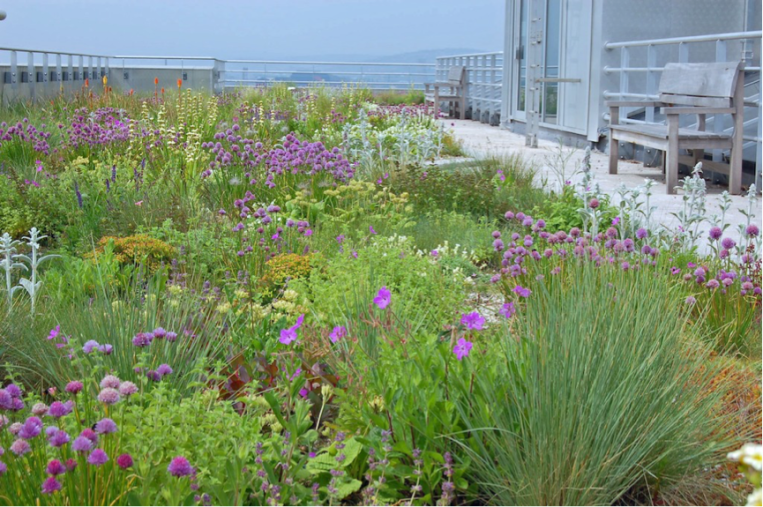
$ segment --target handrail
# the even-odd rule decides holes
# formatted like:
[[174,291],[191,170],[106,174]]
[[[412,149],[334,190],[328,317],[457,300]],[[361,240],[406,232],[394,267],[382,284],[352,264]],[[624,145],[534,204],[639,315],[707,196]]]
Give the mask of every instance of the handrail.
[[744,39],[759,38],[763,35],[763,31],[757,31],[735,32],[726,33],[691,36],[657,39],[650,39],[631,41],[608,42],[603,45],[607,50],[616,48],[642,46],[676,44],[698,42],[714,42],[720,40],[739,40]]

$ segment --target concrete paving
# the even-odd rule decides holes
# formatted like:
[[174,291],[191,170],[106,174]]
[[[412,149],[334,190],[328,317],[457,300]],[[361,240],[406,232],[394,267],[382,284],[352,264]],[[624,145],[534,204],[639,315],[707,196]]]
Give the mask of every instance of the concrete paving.
[[[536,181],[539,187],[545,184],[549,191],[558,188],[557,175],[553,168],[554,154],[559,152],[559,144],[548,140],[539,140],[538,148],[532,149],[525,146],[525,136],[500,128],[468,120],[441,120],[446,129],[450,129],[461,143],[468,156],[477,157],[520,155],[538,170]],[[683,210],[683,195],[667,195],[663,174],[660,168],[650,168],[636,162],[620,161],[618,175],[609,175],[608,170],[608,155],[594,150],[591,157],[592,170],[602,191],[612,196],[616,204],[615,189],[624,183],[630,189],[644,184],[647,177],[658,183],[652,189],[651,204],[658,207],[652,216],[655,225],[662,225],[670,230],[676,230],[679,221],[672,214]],[[739,211],[748,209],[747,196],[732,196],[732,203],[725,220],[731,225],[726,234],[738,241],[737,224],[747,224],[747,218]],[[706,200],[707,218],[719,213],[720,195],[725,188],[708,184],[708,195]],[[581,167],[585,150],[567,146],[563,149],[571,154],[567,164],[566,173],[570,175]],[[761,228],[761,202],[759,194],[753,221]],[[700,227],[705,238],[711,225],[706,220]],[[580,180],[581,174],[567,179],[574,183]],[[701,240],[700,249],[704,251],[706,242]]]

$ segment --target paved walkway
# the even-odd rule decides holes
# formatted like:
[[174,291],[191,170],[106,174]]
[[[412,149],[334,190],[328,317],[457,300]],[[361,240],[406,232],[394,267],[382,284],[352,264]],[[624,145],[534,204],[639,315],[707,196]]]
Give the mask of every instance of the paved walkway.
[[[525,146],[525,136],[513,133],[507,130],[468,120],[441,120],[446,128],[452,130],[468,155],[473,157],[500,156],[519,154],[539,169],[538,173],[537,184],[542,186],[544,178],[549,189],[558,187],[556,174],[553,170],[550,161],[558,150],[558,143],[539,139],[539,148],[532,149]],[[594,151],[591,158],[592,169],[602,191],[614,196],[614,190],[623,183],[631,189],[644,184],[646,178],[650,178],[658,182],[653,188],[651,202],[657,209],[653,215],[653,221],[670,229],[675,229],[679,221],[671,214],[681,211],[683,207],[682,195],[667,195],[661,168],[644,167],[641,163],[620,161],[618,175],[609,175],[608,170],[608,154]],[[726,215],[726,221],[732,225],[728,230],[728,235],[738,241],[737,224],[746,224],[746,218],[738,209],[746,210],[748,204],[745,196],[732,196],[732,205]],[[720,195],[724,188],[708,185],[708,196],[706,202],[708,217],[719,213]],[[564,147],[565,151],[574,151],[568,162],[566,174],[570,174],[580,167],[584,155],[584,150]],[[761,198],[757,201],[754,222],[761,227]],[[706,232],[712,226],[704,221],[700,229]],[[701,241],[700,248],[705,251],[706,241]]]

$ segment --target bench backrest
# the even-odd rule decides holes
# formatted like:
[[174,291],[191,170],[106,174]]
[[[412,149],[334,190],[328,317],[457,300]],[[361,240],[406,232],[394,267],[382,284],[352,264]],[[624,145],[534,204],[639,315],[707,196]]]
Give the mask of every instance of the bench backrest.
[[708,107],[733,107],[735,98],[744,100],[735,96],[738,90],[737,83],[743,68],[742,62],[689,63],[669,63],[664,68],[659,85],[660,101],[665,103]]
[[447,81],[449,84],[456,85],[464,84],[466,79],[466,68],[463,66],[454,66],[449,68],[447,76]]

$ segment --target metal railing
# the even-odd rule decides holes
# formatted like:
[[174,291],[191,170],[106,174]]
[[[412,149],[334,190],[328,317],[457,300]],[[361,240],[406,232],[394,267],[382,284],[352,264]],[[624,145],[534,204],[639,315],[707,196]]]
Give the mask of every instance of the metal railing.
[[286,82],[301,86],[317,84],[332,87],[339,87],[347,85],[359,85],[372,90],[396,90],[401,91],[413,89],[423,90],[424,83],[433,81],[435,77],[435,65],[430,63],[343,62],[276,61],[262,60],[225,60],[221,83],[224,88],[243,86],[265,86],[278,82]]
[[[619,88],[615,91],[606,89],[603,94],[605,99],[638,100],[657,100],[660,74],[667,62],[689,63],[720,62],[742,59],[745,63],[745,93],[744,150],[755,150],[754,156],[745,158],[755,160],[757,186],[761,189],[761,121],[762,115],[760,82],[761,31],[739,32],[670,38],[606,43],[605,50],[620,50],[620,62],[618,67],[604,67],[604,74],[618,76]],[[655,112],[654,108],[621,108],[621,122],[626,123],[652,123],[664,121],[664,117]],[[731,132],[732,126],[724,115],[707,116],[706,128],[716,133]],[[713,150],[713,161],[720,162],[725,154],[720,150]],[[644,119],[628,118],[628,115],[643,114]],[[602,118],[609,120],[607,111]]]
[[467,109],[471,106],[471,118],[480,121],[497,125],[501,109],[501,94],[503,74],[503,52],[498,52],[470,54],[440,57],[436,58],[436,75],[437,81],[445,81],[450,67],[457,66],[465,66],[467,71]]

